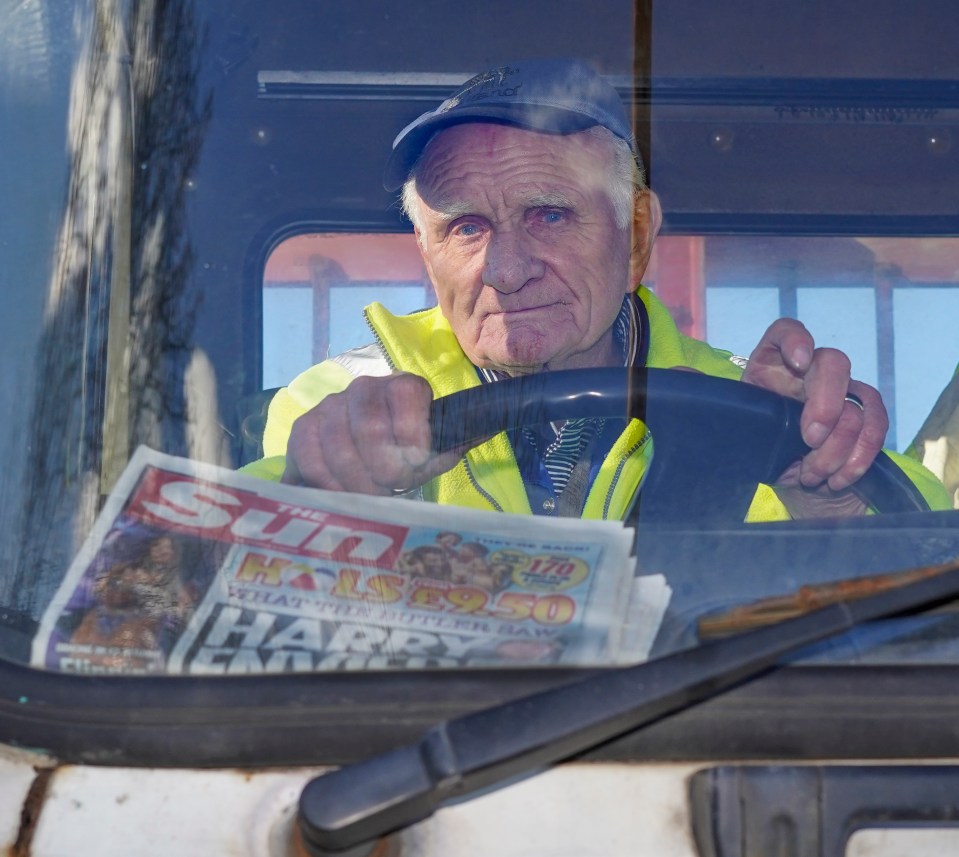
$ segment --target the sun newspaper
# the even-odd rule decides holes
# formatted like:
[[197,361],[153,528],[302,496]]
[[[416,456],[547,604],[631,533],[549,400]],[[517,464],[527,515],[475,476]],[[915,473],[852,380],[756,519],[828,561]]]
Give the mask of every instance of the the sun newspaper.
[[646,658],[670,596],[661,575],[634,576],[632,532],[619,523],[528,517],[302,488],[263,481],[228,470],[139,448],[121,477],[42,620],[33,645],[34,666],[79,673],[246,674],[343,670],[619,664]]

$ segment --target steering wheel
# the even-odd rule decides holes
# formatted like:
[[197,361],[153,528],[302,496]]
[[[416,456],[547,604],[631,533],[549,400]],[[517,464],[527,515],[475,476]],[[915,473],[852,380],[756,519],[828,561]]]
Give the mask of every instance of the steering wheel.
[[[641,489],[638,513],[645,520],[715,524],[742,523],[759,482],[772,484],[790,464],[810,450],[799,434],[802,403],[750,384],[672,369],[606,368],[545,372],[472,388],[433,401],[431,421],[434,450],[442,451],[513,428],[557,420],[590,417],[640,418],[653,434],[654,458]],[[877,512],[929,511],[923,496],[883,451],[852,489]]]

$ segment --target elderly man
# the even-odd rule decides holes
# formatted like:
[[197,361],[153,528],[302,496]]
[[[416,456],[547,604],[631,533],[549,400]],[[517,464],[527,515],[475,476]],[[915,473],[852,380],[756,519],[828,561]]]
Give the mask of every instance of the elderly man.
[[414,491],[427,500],[509,512],[618,518],[625,515],[651,457],[647,431],[639,421],[589,419],[532,427],[494,437],[468,450],[437,454],[430,449],[429,406],[434,397],[511,376],[562,369],[613,366],[683,367],[756,384],[803,401],[802,434],[812,451],[786,473],[776,491],[760,490],[749,517],[766,518],[813,512],[861,513],[865,505],[848,489],[868,468],[884,440],[888,422],[878,391],[849,377],[849,360],[839,351],[815,348],[811,335],[795,320],[778,320],[764,335],[744,368],[727,354],[680,334],[662,305],[638,281],[647,264],[660,221],[659,201],[645,186],[627,117],[617,93],[583,62],[529,61],[506,65],[471,79],[434,111],[424,114],[397,136],[384,178],[388,190],[400,188],[439,307],[399,318],[375,303],[366,312],[378,342],[341,355],[306,371],[274,399],[263,444],[269,457],[251,466],[251,472],[297,484],[380,495]]

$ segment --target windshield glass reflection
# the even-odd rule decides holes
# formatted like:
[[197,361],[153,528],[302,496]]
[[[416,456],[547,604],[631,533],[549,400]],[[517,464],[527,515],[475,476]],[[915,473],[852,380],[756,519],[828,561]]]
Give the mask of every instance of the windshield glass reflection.
[[[954,108],[917,58],[886,70],[860,51],[857,68],[766,56],[768,68],[732,58],[719,42],[690,59],[690,32],[677,12],[619,3],[585,36],[581,11],[559,11],[528,55],[576,58],[595,75],[590,131],[474,114],[397,148],[390,191],[380,181],[398,132],[469,80],[474,112],[484,96],[505,91],[529,25],[489,57],[446,42],[415,62],[370,10],[309,8],[293,0],[267,11],[254,4],[90,0],[67,11],[54,2],[0,6],[0,122],[4,153],[0,179],[17,217],[4,217],[0,272],[13,309],[1,318],[4,477],[0,491],[0,598],[18,628],[9,655],[63,671],[221,674],[357,669],[610,665],[665,654],[809,603],[853,577],[862,591],[888,585],[887,573],[936,565],[954,558],[955,434],[954,215],[942,196],[955,177]],[[481,400],[455,420],[478,434],[431,470],[408,439],[414,466],[402,471],[384,459],[361,460],[339,431],[321,429],[322,468],[287,445],[295,417],[307,415],[347,384],[349,372],[372,385],[396,369],[427,378],[421,411],[442,394],[496,387],[508,377],[595,366],[661,370],[685,367],[740,387],[766,387],[799,400],[788,443],[704,405],[739,397],[682,380],[621,381],[696,400],[657,431],[656,404],[596,405],[575,416],[541,410],[530,426],[488,424],[494,406]],[[770,382],[753,350],[777,318],[799,318],[821,346],[845,350],[854,369],[835,398],[849,421],[871,428],[879,391],[890,420],[884,445],[913,506],[874,516],[885,501],[840,488],[841,503],[824,506],[790,465],[810,419],[798,416],[812,389]],[[803,655],[821,662],[952,659],[952,619],[942,614],[874,627]],[[497,154],[522,144],[527,172],[555,167],[566,183],[492,203],[481,182],[503,169]],[[498,297],[485,318],[524,314],[523,324],[487,334],[460,298],[479,284],[508,296],[559,271],[535,301]],[[522,271],[491,237],[548,247]],[[607,160],[625,175],[626,207],[605,191]],[[198,489],[164,494],[155,473],[166,469]],[[419,156],[423,170],[401,204],[395,191]],[[410,19],[410,33],[437,34],[451,22]],[[365,556],[371,532],[390,540],[391,550]],[[142,447],[171,457],[126,467]],[[891,147],[902,160],[898,173],[876,167]],[[698,452],[669,451],[679,437],[692,438]],[[753,471],[738,462],[775,446]],[[567,398],[598,396],[592,380]],[[418,394],[409,386],[394,396],[399,408]],[[909,519],[923,501],[939,513]],[[491,513],[464,520],[453,506]]]

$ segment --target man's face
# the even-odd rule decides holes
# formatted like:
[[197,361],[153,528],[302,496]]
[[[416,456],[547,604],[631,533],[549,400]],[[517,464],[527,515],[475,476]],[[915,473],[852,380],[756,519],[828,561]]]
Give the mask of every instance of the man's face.
[[470,123],[450,127],[433,139],[418,173],[422,253],[442,310],[467,356],[478,366],[497,369],[514,375],[552,369],[618,364],[610,328],[630,287],[628,274],[630,230],[618,228],[608,193],[612,153],[608,142],[588,134],[548,135],[502,125]]

